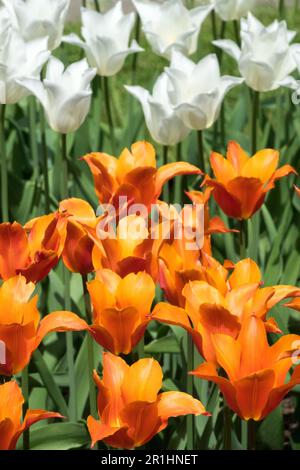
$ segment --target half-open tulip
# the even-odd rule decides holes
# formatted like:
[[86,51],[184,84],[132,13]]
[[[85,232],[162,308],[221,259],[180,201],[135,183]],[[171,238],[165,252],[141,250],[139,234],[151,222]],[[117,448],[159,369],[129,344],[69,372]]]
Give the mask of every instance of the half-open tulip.
[[262,320],[267,331],[277,333],[281,332],[274,318],[267,316],[270,310],[283,299],[300,296],[300,288],[287,285],[282,285],[266,287],[261,287],[261,274],[259,268],[253,260],[247,259],[238,262],[229,277],[229,270],[212,258],[206,256],[206,266],[197,269],[198,280],[189,281],[182,290],[182,295],[185,299],[185,306],[182,308],[165,303],[158,303],[153,310],[150,318],[169,324],[180,326],[190,333],[200,353],[206,360],[216,362],[214,345],[212,341],[212,334],[221,333],[236,338],[243,324],[251,315],[255,315]]
[[214,10],[223,21],[227,21],[238,20],[244,16],[251,11],[251,9],[255,6],[256,0],[211,0],[214,6]]
[[132,0],[141,19],[143,30],[147,39],[155,53],[169,59],[173,50],[178,50],[187,55],[193,54],[197,50],[198,36],[203,22],[213,7],[210,5],[199,6],[190,10],[185,7],[181,0],[167,0],[161,4],[147,0]]
[[81,17],[83,26],[81,32],[84,41],[74,34],[69,35],[64,37],[64,41],[81,47],[85,52],[90,66],[96,68],[98,75],[107,77],[115,75],[120,71],[124,64],[126,57],[130,54],[139,52],[143,50],[134,39],[129,46],[130,35],[134,25],[135,17],[135,13],[124,14],[122,10],[122,5],[119,1],[115,6],[106,12],[102,13],[83,8],[81,10]]
[[5,363],[0,365],[0,375],[10,376],[20,371],[29,363],[32,353],[39,345],[45,336],[52,331],[73,331],[87,330],[89,326],[74,313],[65,311],[59,311],[51,313],[41,320],[39,312],[37,308],[37,296],[30,298],[36,286],[32,283],[26,283],[26,279],[23,276],[19,275],[4,282],[0,288],[0,340],[5,346]]
[[60,235],[57,229],[57,221],[55,215],[45,215],[29,222],[24,228],[18,222],[0,224],[0,277],[5,280],[20,273],[29,281],[37,282],[44,278],[57,263],[59,258]]
[[54,412],[49,412],[41,409],[31,410],[32,409],[27,410],[22,422],[22,407],[24,400],[21,390],[15,381],[11,381],[4,384],[0,385],[0,450],[14,450],[18,440],[24,431],[37,422],[45,419],[54,418],[64,418],[61,414]]
[[226,376],[218,374],[215,364],[208,362],[202,363],[192,374],[200,378],[215,382],[220,388],[229,407],[243,419],[261,420],[277,407],[285,396],[295,385],[300,383],[300,365],[295,368],[290,379],[286,381],[289,370],[295,362],[296,356],[299,352],[300,335],[285,335],[279,338],[271,347],[268,342],[267,335],[264,324],[260,319],[252,315],[244,322],[237,340],[225,334],[217,334],[212,337],[218,365],[225,371]]
[[287,164],[277,169],[279,161],[279,155],[278,151],[271,149],[264,149],[257,152],[254,156],[250,157],[240,146],[237,142],[231,141],[228,145],[226,158],[216,152],[212,152],[210,159],[212,169],[216,179],[207,176],[204,183],[214,188],[213,195],[217,203],[228,216],[240,219],[247,219],[260,209],[268,192],[273,189],[277,180],[291,173],[296,173],[293,167]]
[[139,86],[125,86],[126,90],[136,98],[141,103],[147,127],[152,138],[158,143],[167,146],[176,144],[182,141],[187,136],[190,131],[175,112],[168,96],[168,89],[170,86],[170,79],[166,73],[162,73],[155,82],[152,95],[146,89]]
[[119,158],[103,153],[94,152],[87,155],[83,158],[87,163],[93,175],[96,193],[100,204],[107,203],[118,205],[120,196],[127,198],[127,204],[139,203],[144,204],[147,208],[156,203],[162,191],[163,185],[169,180],[178,175],[187,174],[201,174],[201,170],[187,162],[176,162],[167,164],[157,169],[155,151],[153,147],[149,142],[141,141],[131,145],[131,152],[126,148],[122,151]]
[[36,39],[26,43],[19,32],[10,27],[0,30],[0,104],[14,104],[31,93],[18,81],[24,76],[39,77],[41,70],[43,66],[49,58],[50,53],[47,49],[47,38]]
[[259,22],[250,12],[247,19],[241,18],[241,49],[233,40],[216,40],[212,43],[221,48],[237,61],[240,72],[246,83],[251,88],[259,92],[271,91],[278,88],[282,85],[294,87],[294,80],[290,75],[296,68],[295,54],[300,48],[300,44],[289,45],[296,33],[288,30],[286,22],[276,20],[266,28],[261,22]]
[[22,78],[17,81],[34,95],[39,100],[43,107],[50,127],[57,132],[64,134],[74,132],[81,126],[89,112],[92,92],[90,84],[96,74],[96,70],[89,68],[86,59],[81,60],[70,65],[65,69],[63,63],[55,57],[51,57],[47,65],[46,78],[42,81],[37,78],[32,77],[28,74],[23,74]]
[[2,0],[3,3],[7,8],[11,15],[11,21],[13,25],[21,34],[25,41],[29,41],[39,38],[46,38],[48,43],[48,47],[51,51],[60,45],[67,13],[70,5],[70,0]]
[[180,52],[174,50],[170,66],[165,69],[169,77],[168,96],[175,112],[187,127],[191,129],[202,130],[209,128],[218,118],[222,103],[227,92],[235,86],[243,82],[243,79],[232,76],[221,76],[218,60],[216,54],[210,54],[203,58],[196,64]]
[[119,353],[128,354],[143,336],[148,323],[152,304],[155,294],[155,285],[151,277],[146,272],[131,273],[124,277],[123,279],[111,270],[106,269],[97,271],[96,279],[88,283],[87,285],[93,307],[93,323],[90,328],[91,333],[96,341],[106,349],[118,355]]
[[162,370],[158,362],[151,358],[141,359],[130,366],[126,364],[124,360],[109,353],[103,353],[103,376],[102,380],[94,371],[94,379],[98,388],[98,412],[100,421],[89,415],[87,422],[92,441],[92,447],[97,441],[102,440],[110,446],[117,448],[132,448],[141,446],[150,441],[153,436],[167,427],[169,418],[190,414],[197,415],[209,415],[200,401],[183,392],[171,392],[159,393],[162,385]]

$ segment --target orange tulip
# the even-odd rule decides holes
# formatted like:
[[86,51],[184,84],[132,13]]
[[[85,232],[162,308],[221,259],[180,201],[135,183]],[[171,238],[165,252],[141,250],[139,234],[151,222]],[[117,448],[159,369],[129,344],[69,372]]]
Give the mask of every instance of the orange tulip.
[[162,383],[162,371],[158,362],[151,358],[141,359],[129,367],[122,359],[105,352],[103,358],[103,376],[102,381],[94,371],[94,379],[99,391],[98,400],[98,411],[100,422],[89,415],[87,422],[92,441],[92,447],[97,441],[102,440],[110,446],[118,448],[125,448],[129,449],[143,445],[155,435],[167,427],[169,418],[188,414],[201,415],[208,415],[202,403],[186,393],[178,392],[171,392],[159,393]]
[[123,150],[118,159],[110,155],[103,153],[91,153],[82,158],[87,162],[93,175],[95,188],[98,199],[100,203],[110,203],[119,208],[118,199],[121,196],[126,196],[128,204],[137,203],[142,203],[147,207],[156,202],[160,195],[164,184],[173,177],[184,174],[201,174],[201,170],[194,166],[186,162],[180,162],[170,163],[157,169],[155,151],[152,145],[144,141],[140,141],[132,145],[131,152],[126,148]]
[[18,222],[0,224],[0,277],[5,280],[20,273],[26,277],[27,281],[37,282],[44,278],[58,262],[58,250],[60,242],[60,238],[57,229],[57,220],[53,214],[43,216],[33,220],[23,228]]
[[96,272],[96,279],[88,283],[87,285],[93,307],[93,323],[91,326],[91,333],[96,341],[106,349],[116,354],[128,354],[143,336],[146,328],[150,320],[149,315],[155,294],[155,286],[151,277],[147,274],[143,272],[127,274],[123,279],[111,270],[105,269]]
[[214,188],[213,195],[217,203],[228,216],[240,219],[248,219],[261,207],[268,191],[274,188],[276,180],[280,179],[285,176],[291,173],[296,173],[293,167],[287,165],[277,168],[279,160],[279,154],[276,150],[270,149],[259,150],[251,159],[246,152],[240,147],[238,143],[232,141],[228,143],[227,154],[227,159],[218,153],[212,152],[210,159],[211,165],[216,179],[212,179],[207,175],[204,183]]
[[188,243],[192,240],[187,240],[183,235],[179,238],[175,238],[172,230],[170,239],[163,240],[158,251],[159,275],[159,280],[160,286],[163,290],[166,298],[171,304],[184,307],[185,299],[182,294],[185,284],[192,280],[201,280],[205,279],[206,273],[206,259],[202,259],[204,253],[211,255],[211,233],[222,233],[231,232],[232,230],[228,229],[219,217],[210,218],[208,203],[212,191],[209,187],[202,194],[199,190],[187,193],[194,204],[204,205],[204,221],[203,232],[204,238],[202,248],[189,249]]
[[283,305],[290,308],[291,308],[300,312],[300,298],[298,297],[299,298],[296,298],[291,302]]
[[300,296],[300,289],[296,287],[283,285],[261,288],[261,274],[259,268],[253,260],[247,259],[238,262],[229,277],[229,270],[215,260],[207,257],[208,266],[198,273],[202,280],[191,281],[185,285],[182,294],[185,299],[185,307],[181,308],[163,302],[156,305],[150,318],[169,324],[174,324],[182,327],[190,333],[199,351],[207,361],[216,361],[214,345],[211,338],[215,333],[223,333],[234,338],[238,335],[242,324],[249,316],[254,315],[263,320],[267,331],[280,332],[275,320],[271,318],[266,318],[267,314],[277,303],[286,298]]
[[32,353],[38,346],[43,339],[45,335],[53,331],[76,331],[88,329],[88,325],[75,314],[67,311],[60,311],[54,312],[48,315],[41,320],[39,312],[37,308],[37,296],[30,298],[36,286],[32,283],[26,283],[25,277],[19,275],[4,282],[0,288],[0,340],[5,346],[5,364],[0,363],[0,375],[10,376],[19,372],[29,363]]
[[247,420],[252,419],[258,421],[265,417],[278,406],[284,397],[295,385],[300,383],[300,365],[295,368],[290,380],[286,383],[286,377],[296,358],[299,354],[299,345],[300,335],[284,335],[271,347],[268,343],[266,331],[263,321],[255,316],[250,316],[244,322],[237,340],[225,334],[217,334],[212,337],[216,353],[217,363],[226,372],[226,377],[218,375],[215,364],[210,362],[202,363],[192,374],[200,378],[215,382],[220,388],[229,407],[243,419]]
[[38,409],[36,410],[27,410],[23,422],[21,422],[22,414],[22,407],[24,400],[21,390],[15,381],[10,381],[0,386],[0,450],[14,450],[18,440],[22,433],[32,425],[37,422],[45,419],[54,418],[64,418],[61,414]]

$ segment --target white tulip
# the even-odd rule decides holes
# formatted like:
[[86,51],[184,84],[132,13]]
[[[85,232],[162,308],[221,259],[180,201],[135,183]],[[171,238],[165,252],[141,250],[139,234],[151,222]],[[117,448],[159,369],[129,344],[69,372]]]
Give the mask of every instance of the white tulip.
[[49,124],[52,129],[62,134],[66,134],[70,132],[75,132],[83,123],[89,111],[92,93],[90,83],[96,74],[96,70],[89,68],[86,59],[73,63],[65,69],[63,63],[56,58],[51,57],[48,63],[45,80],[41,81],[37,79],[29,77],[22,78],[19,82],[29,90],[41,103],[44,109]]
[[0,35],[10,24],[10,17],[9,13],[7,9],[0,0]]
[[97,73],[101,76],[112,76],[119,72],[123,65],[126,58],[129,54],[139,52],[143,50],[134,39],[128,48],[131,32],[133,28],[135,19],[135,14],[131,13],[127,15],[123,14],[121,2],[118,2],[113,8],[102,14],[85,8],[81,8],[82,27],[81,31],[84,41],[81,40],[77,35],[73,34],[64,37],[64,41],[82,47],[85,51],[89,64],[97,69]]
[[235,86],[243,82],[243,79],[231,76],[221,76],[219,66],[218,60],[215,54],[208,55],[196,64],[179,52],[173,51],[170,67],[165,69],[169,77],[169,83],[168,92],[170,101],[179,117],[181,118],[185,125],[191,129],[203,130],[211,127],[218,117],[223,99],[226,93]]
[[13,26],[18,29],[26,41],[42,37],[48,37],[48,47],[51,51],[60,45],[61,41],[66,17],[70,4],[70,0],[2,0],[4,5],[6,6],[10,13]]
[[183,4],[181,0],[166,0],[162,5],[146,0],[132,0],[135,6],[141,19],[142,27],[147,39],[155,53],[169,59],[173,50],[178,50],[187,55],[194,53],[197,48],[198,37],[202,23],[212,9],[212,5],[201,6],[188,10]]
[[47,48],[47,38],[42,38],[26,42],[19,33],[11,28],[3,30],[0,34],[0,104],[14,104],[30,93],[18,82],[19,78],[25,75],[29,75],[34,77],[38,77],[43,66],[48,59],[50,54]]
[[248,14],[253,8],[257,2],[257,0],[213,0],[214,9],[220,18],[224,21],[240,20],[244,16]]
[[241,49],[236,43],[231,40],[221,40],[213,41],[213,44],[219,47],[229,54],[237,61],[240,72],[249,87],[260,92],[275,90],[282,85],[288,86],[294,80],[288,75],[296,69],[295,55],[300,49],[300,44],[289,45],[291,41],[294,37],[296,32],[288,31],[286,21],[275,21],[267,27],[258,21],[250,12],[247,19],[241,19]]
[[160,144],[167,146],[176,144],[183,140],[188,135],[189,131],[180,118],[175,113],[169,99],[167,91],[169,86],[169,79],[166,73],[162,73],[157,80],[153,89],[152,95],[145,89],[139,86],[125,86],[126,89],[135,97],[139,100],[142,106],[147,127],[153,139]]
[[[100,8],[102,12],[106,11],[112,8],[117,2],[121,2],[124,13],[129,13],[135,11],[136,11],[135,7],[132,0],[100,0]],[[167,0],[150,0],[154,3],[162,3]]]

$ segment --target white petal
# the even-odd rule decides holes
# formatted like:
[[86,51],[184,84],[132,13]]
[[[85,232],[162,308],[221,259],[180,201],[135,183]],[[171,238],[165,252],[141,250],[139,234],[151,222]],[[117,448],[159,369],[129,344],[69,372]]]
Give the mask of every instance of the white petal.
[[215,40],[211,42],[215,45],[215,46],[220,48],[230,55],[232,57],[238,62],[240,58],[241,52],[240,48],[238,46],[234,41],[230,40]]

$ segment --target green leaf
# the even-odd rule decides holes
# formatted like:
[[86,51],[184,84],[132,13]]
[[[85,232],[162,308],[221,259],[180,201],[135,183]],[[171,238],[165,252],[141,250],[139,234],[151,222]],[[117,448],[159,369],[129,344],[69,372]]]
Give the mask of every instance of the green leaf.
[[270,449],[274,450],[278,449],[282,449],[284,441],[284,427],[282,411],[281,407],[278,407],[264,419],[259,428],[257,435],[257,442],[258,448],[265,449]]
[[180,348],[177,339],[174,335],[171,335],[164,337],[153,341],[147,345],[145,347],[145,352],[149,354],[160,353],[180,353]]

